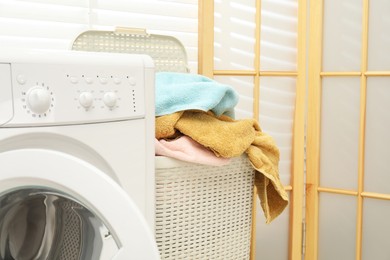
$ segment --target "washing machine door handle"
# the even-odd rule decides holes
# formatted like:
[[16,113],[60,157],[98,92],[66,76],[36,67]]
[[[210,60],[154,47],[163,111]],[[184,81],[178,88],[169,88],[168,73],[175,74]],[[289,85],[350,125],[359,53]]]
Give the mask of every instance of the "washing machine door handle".
[[113,180],[97,168],[82,160],[61,152],[37,149],[23,149],[0,153],[0,165],[1,169],[0,182],[0,199],[8,194],[17,190],[32,189],[54,191],[78,202],[96,215],[106,226],[115,240],[118,249],[111,258],[117,260],[141,259],[150,260],[160,259],[154,236],[141,212],[124,190]]

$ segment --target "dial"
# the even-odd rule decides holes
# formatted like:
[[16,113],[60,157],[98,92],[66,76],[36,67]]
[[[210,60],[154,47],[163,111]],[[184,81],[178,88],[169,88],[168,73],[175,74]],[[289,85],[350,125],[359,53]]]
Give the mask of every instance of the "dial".
[[35,87],[30,88],[28,92],[27,93],[27,97],[26,101],[28,106],[31,111],[38,114],[42,114],[48,111],[50,107],[51,103],[51,96],[49,92],[45,89],[43,87],[37,86],[33,86]]
[[104,104],[109,107],[112,108],[116,105],[118,97],[117,97],[116,93],[112,92],[108,92],[104,94],[103,100]]
[[79,102],[84,108],[88,108],[92,106],[93,102],[93,97],[92,93],[88,92],[82,92],[79,97]]

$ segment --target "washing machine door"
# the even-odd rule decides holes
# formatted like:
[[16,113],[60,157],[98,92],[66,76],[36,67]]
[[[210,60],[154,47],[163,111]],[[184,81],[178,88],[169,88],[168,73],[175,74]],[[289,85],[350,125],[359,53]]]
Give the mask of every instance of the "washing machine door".
[[54,259],[79,260],[113,259],[118,260],[141,259],[150,260],[159,259],[158,250],[152,233],[142,215],[132,201],[118,184],[98,169],[87,163],[69,155],[53,151],[34,149],[27,149],[0,153],[0,259],[15,259],[19,260],[30,259]]

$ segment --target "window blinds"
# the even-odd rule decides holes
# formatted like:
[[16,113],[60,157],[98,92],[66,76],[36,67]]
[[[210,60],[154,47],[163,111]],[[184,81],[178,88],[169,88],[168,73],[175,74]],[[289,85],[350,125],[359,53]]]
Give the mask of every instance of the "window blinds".
[[197,49],[198,39],[197,35],[198,25],[198,0],[192,0],[103,0],[58,0],[54,1],[46,0],[0,0],[0,48],[10,46],[24,48],[69,49],[78,34],[87,30],[113,30],[117,27],[144,28],[150,33],[168,35],[178,38],[185,46],[188,56],[191,72],[197,73]]

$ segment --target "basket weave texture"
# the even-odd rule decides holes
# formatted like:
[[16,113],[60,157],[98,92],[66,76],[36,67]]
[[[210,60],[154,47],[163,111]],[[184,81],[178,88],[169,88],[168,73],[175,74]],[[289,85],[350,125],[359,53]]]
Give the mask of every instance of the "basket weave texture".
[[131,34],[117,33],[110,31],[87,31],[78,36],[73,43],[72,49],[75,50],[85,51],[106,52],[128,53],[137,54],[147,54],[153,59],[156,72],[165,71],[184,72],[188,72],[187,61],[187,56],[184,47],[176,38],[168,36],[148,34]]
[[196,165],[181,166],[176,168],[156,168],[156,237],[162,259],[249,259],[251,234],[253,183],[254,171],[245,155],[234,159],[229,165],[219,167]]

